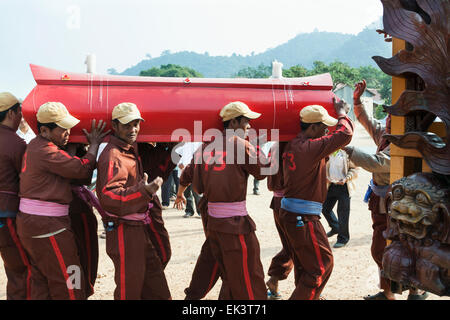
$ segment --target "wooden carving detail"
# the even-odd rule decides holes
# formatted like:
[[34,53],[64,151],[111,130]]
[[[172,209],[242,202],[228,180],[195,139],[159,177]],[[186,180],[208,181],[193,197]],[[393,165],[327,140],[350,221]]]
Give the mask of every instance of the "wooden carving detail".
[[406,288],[415,287],[434,293],[441,296],[450,294],[450,190],[447,181],[441,180],[442,176],[429,173],[417,173],[399,180],[393,183],[387,198],[390,204],[388,212],[389,221],[385,236],[392,241],[390,245],[386,247],[383,259],[383,274]]
[[[441,174],[450,175],[450,57],[449,23],[450,9],[450,0],[381,0],[384,7],[384,13],[383,17],[384,27],[382,31],[389,35],[406,41],[408,45],[406,50],[402,50],[392,58],[373,57],[378,66],[386,73],[392,76],[408,76],[413,75],[423,80],[424,90],[405,90],[397,102],[391,106],[385,106],[385,110],[389,113],[396,116],[404,116],[416,112],[421,112],[425,114],[423,123],[418,125],[415,129],[407,133],[407,137],[390,135],[388,137],[389,141],[400,147],[408,149],[417,149],[433,171]],[[442,139],[436,135],[425,132],[432,121],[437,116],[446,124],[446,138]]]

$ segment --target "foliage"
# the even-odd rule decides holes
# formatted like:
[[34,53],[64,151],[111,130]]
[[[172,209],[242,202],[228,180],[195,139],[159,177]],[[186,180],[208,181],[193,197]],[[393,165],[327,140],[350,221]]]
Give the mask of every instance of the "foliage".
[[302,77],[307,77],[309,74],[309,70],[308,70],[304,67],[300,65],[296,65],[288,69],[283,69],[283,77],[289,78]]
[[[352,86],[363,79],[366,80],[368,88],[378,89],[383,100],[385,100],[385,104],[391,104],[391,78],[380,70],[371,66],[362,66],[358,68],[352,67],[346,63],[335,61],[327,64],[322,61],[314,61],[312,69],[308,69],[303,66],[299,65],[292,66],[291,68],[283,69],[283,76],[287,78],[306,77],[326,73],[330,73],[334,82],[334,86],[340,83],[346,84]],[[271,67],[260,64],[257,68],[247,67],[240,70],[235,76],[239,77],[254,78],[268,78],[271,74]]]
[[375,112],[375,118],[379,120],[384,119],[387,115],[387,113],[386,113],[381,105],[380,105],[376,107]]
[[272,69],[270,66],[266,66],[262,64],[260,64],[257,68],[247,67],[243,69],[240,70],[235,76],[235,77],[242,78],[266,78],[270,77],[272,73]]
[[173,64],[169,64],[165,65],[162,65],[158,68],[154,67],[150,69],[141,71],[140,76],[164,77],[203,77],[203,75],[191,68],[185,67],[179,65]]

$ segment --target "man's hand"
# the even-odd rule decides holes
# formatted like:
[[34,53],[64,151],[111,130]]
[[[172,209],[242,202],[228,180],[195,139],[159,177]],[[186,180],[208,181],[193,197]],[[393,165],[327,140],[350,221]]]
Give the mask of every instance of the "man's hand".
[[155,178],[149,185],[148,181],[147,183],[148,177],[147,173],[144,173],[144,177],[142,181],[148,193],[153,194],[151,195],[155,194],[162,185],[163,183],[163,179],[160,177]]
[[339,185],[344,185],[347,181],[347,179],[345,178],[343,179],[342,179],[337,182],[335,183]]
[[100,145],[104,138],[109,134],[111,130],[106,131],[108,132],[103,132],[106,126],[106,122],[102,121],[101,119],[96,127],[96,121],[94,118],[91,123],[91,132],[87,132],[87,130],[83,128],[84,129],[82,129],[90,145]]
[[183,210],[187,202],[185,197],[183,193],[179,194],[177,194],[176,200],[175,200],[173,208],[176,208],[178,210]]
[[342,99],[337,102],[335,97],[333,97],[333,102],[335,111],[338,116],[345,116],[346,114],[346,102]]
[[363,80],[355,85],[355,89],[353,95],[354,105],[359,104],[361,104],[361,102],[360,98],[366,89],[366,81],[364,80]]
[[181,163],[177,166],[182,170],[185,168],[184,164]]

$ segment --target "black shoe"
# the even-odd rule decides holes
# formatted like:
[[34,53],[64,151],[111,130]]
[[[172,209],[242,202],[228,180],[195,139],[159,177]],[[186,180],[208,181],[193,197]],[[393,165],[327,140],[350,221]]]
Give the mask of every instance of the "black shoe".
[[389,300],[383,292],[379,292],[379,293],[373,295],[369,295],[364,297],[363,296],[364,300]]
[[331,229],[333,230],[330,230],[327,234],[326,233],[327,237],[332,237],[333,235],[338,234],[338,231]]
[[334,248],[341,248],[347,245],[345,244],[347,243],[337,242],[336,242],[333,247]]
[[425,291],[421,294],[409,294],[407,298],[407,300],[426,300],[428,298],[429,294],[429,293]]
[[189,218],[193,216],[193,213],[185,213],[183,216],[183,218]]
[[260,195],[260,192],[259,191],[255,191],[254,190],[253,195]]

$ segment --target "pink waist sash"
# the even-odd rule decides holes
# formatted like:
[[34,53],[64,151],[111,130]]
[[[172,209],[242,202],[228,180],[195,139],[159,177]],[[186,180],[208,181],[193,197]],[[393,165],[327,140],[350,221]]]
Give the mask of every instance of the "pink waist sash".
[[276,197],[280,197],[280,198],[284,197],[284,192],[279,190],[275,191],[273,191],[273,196]]
[[227,218],[237,216],[244,216],[248,215],[246,208],[246,201],[242,201],[240,202],[208,202],[208,212],[210,216],[217,218]]
[[104,211],[108,216],[120,219],[132,221],[139,221],[144,223],[145,224],[149,224],[151,223],[151,219],[149,215],[150,210],[153,206],[153,204],[149,203],[148,206],[148,210],[144,213],[136,213],[123,216],[118,216],[105,211]]
[[32,199],[22,198],[20,200],[19,210],[24,213],[33,215],[46,216],[56,217],[67,216],[69,212],[69,205],[65,205],[52,202],[36,200]]

